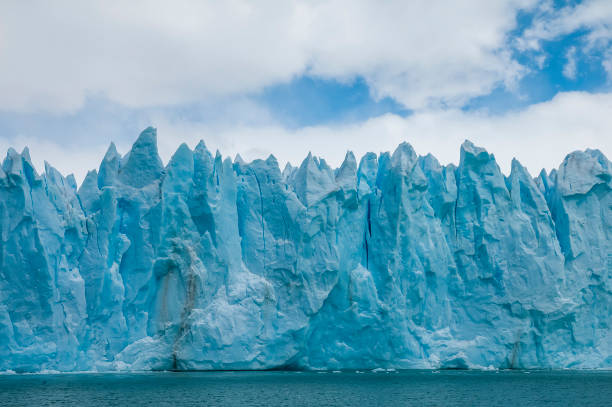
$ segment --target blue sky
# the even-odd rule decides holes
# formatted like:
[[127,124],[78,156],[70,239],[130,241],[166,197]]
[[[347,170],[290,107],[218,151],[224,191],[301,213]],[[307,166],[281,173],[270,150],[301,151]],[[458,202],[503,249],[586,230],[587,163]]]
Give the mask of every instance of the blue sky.
[[201,137],[210,148],[252,159],[273,153],[282,161],[298,163],[310,150],[338,166],[347,149],[359,154],[391,150],[401,141],[409,141],[421,155],[431,152],[444,163],[458,161],[460,142],[468,138],[494,152],[505,172],[515,155],[533,172],[557,166],[567,152],[588,147],[601,149],[609,157],[612,152],[612,1],[471,0],[460,3],[448,0],[436,2],[309,1],[265,2],[147,2],[88,4],[76,1],[0,4],[0,148],[29,146],[39,168],[45,159],[65,173],[74,172],[80,180],[87,170],[95,167],[112,140],[125,153],[144,126],[157,126],[161,157],[166,161],[183,140],[193,147]]

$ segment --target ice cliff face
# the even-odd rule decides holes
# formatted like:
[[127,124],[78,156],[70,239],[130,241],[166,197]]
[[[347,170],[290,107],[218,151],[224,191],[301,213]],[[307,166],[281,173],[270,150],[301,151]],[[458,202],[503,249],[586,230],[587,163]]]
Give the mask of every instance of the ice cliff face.
[[297,169],[288,165],[282,173],[274,157],[249,163],[212,155],[201,142],[193,151],[183,144],[165,168],[157,153],[155,129],[148,128],[140,136],[129,153],[122,157],[112,144],[98,170],[90,172],[78,190],[75,181],[47,165],[42,176],[36,173],[26,150],[20,154],[10,149],[0,169],[0,370],[29,371],[52,370],[338,368],[540,367],[612,368],[612,164],[597,149],[569,154],[558,170],[534,178],[515,160],[508,178],[502,174],[492,155],[468,142],[463,143],[459,166],[441,166],[433,156],[418,157],[408,144],[401,144],[393,154],[366,154],[358,163],[351,152],[336,171],[323,160],[309,155]]

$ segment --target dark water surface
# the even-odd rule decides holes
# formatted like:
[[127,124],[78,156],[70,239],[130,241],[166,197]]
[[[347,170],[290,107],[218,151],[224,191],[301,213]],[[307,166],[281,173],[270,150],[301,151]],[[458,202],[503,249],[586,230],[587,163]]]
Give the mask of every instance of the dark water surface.
[[297,372],[216,372],[111,374],[15,375],[0,375],[0,405],[13,406],[175,406],[394,406],[612,406],[612,372],[540,371],[511,371],[489,372],[463,371],[403,371],[390,373],[354,372],[331,373]]

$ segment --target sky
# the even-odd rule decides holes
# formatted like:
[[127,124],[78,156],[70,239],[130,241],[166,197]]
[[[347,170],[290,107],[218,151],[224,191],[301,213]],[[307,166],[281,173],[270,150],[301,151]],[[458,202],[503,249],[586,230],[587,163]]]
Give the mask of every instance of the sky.
[[0,151],[28,146],[34,163],[41,170],[45,160],[65,174],[73,173],[80,182],[88,170],[97,168],[111,140],[124,155],[145,127],[157,127],[160,154],[166,163],[183,141],[193,148],[201,138],[211,151],[220,150],[225,157],[239,153],[246,161],[274,154],[282,165],[287,161],[298,166],[310,151],[338,167],[349,149],[359,157],[366,152],[393,151],[400,142],[408,141],[419,154],[433,153],[443,164],[458,162],[461,144],[466,138],[492,152],[506,174],[514,156],[534,174],[557,167],[569,151],[596,148],[612,158],[612,0],[534,0],[324,1],[120,1],[0,1]]

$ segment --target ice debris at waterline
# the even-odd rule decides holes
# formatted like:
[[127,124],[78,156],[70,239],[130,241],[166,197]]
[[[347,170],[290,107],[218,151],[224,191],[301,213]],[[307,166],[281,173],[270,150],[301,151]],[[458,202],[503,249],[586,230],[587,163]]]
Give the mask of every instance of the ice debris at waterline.
[[598,150],[570,153],[558,169],[534,179],[516,160],[509,176],[503,176],[492,155],[466,141],[462,146],[459,166],[441,166],[433,156],[419,157],[405,142],[393,153],[367,154],[358,162],[350,152],[338,170],[310,154],[297,169],[288,165],[282,173],[274,157],[249,163],[211,155],[202,142],[193,150],[182,144],[165,168],[157,153],[155,129],[147,128],[125,157],[111,145],[98,170],[90,172],[78,190],[73,176],[64,177],[48,164],[41,176],[34,170],[28,152],[9,151],[0,171],[0,370],[27,371],[53,370],[242,369],[292,368],[299,369],[516,367],[533,368],[612,368],[612,163]]

